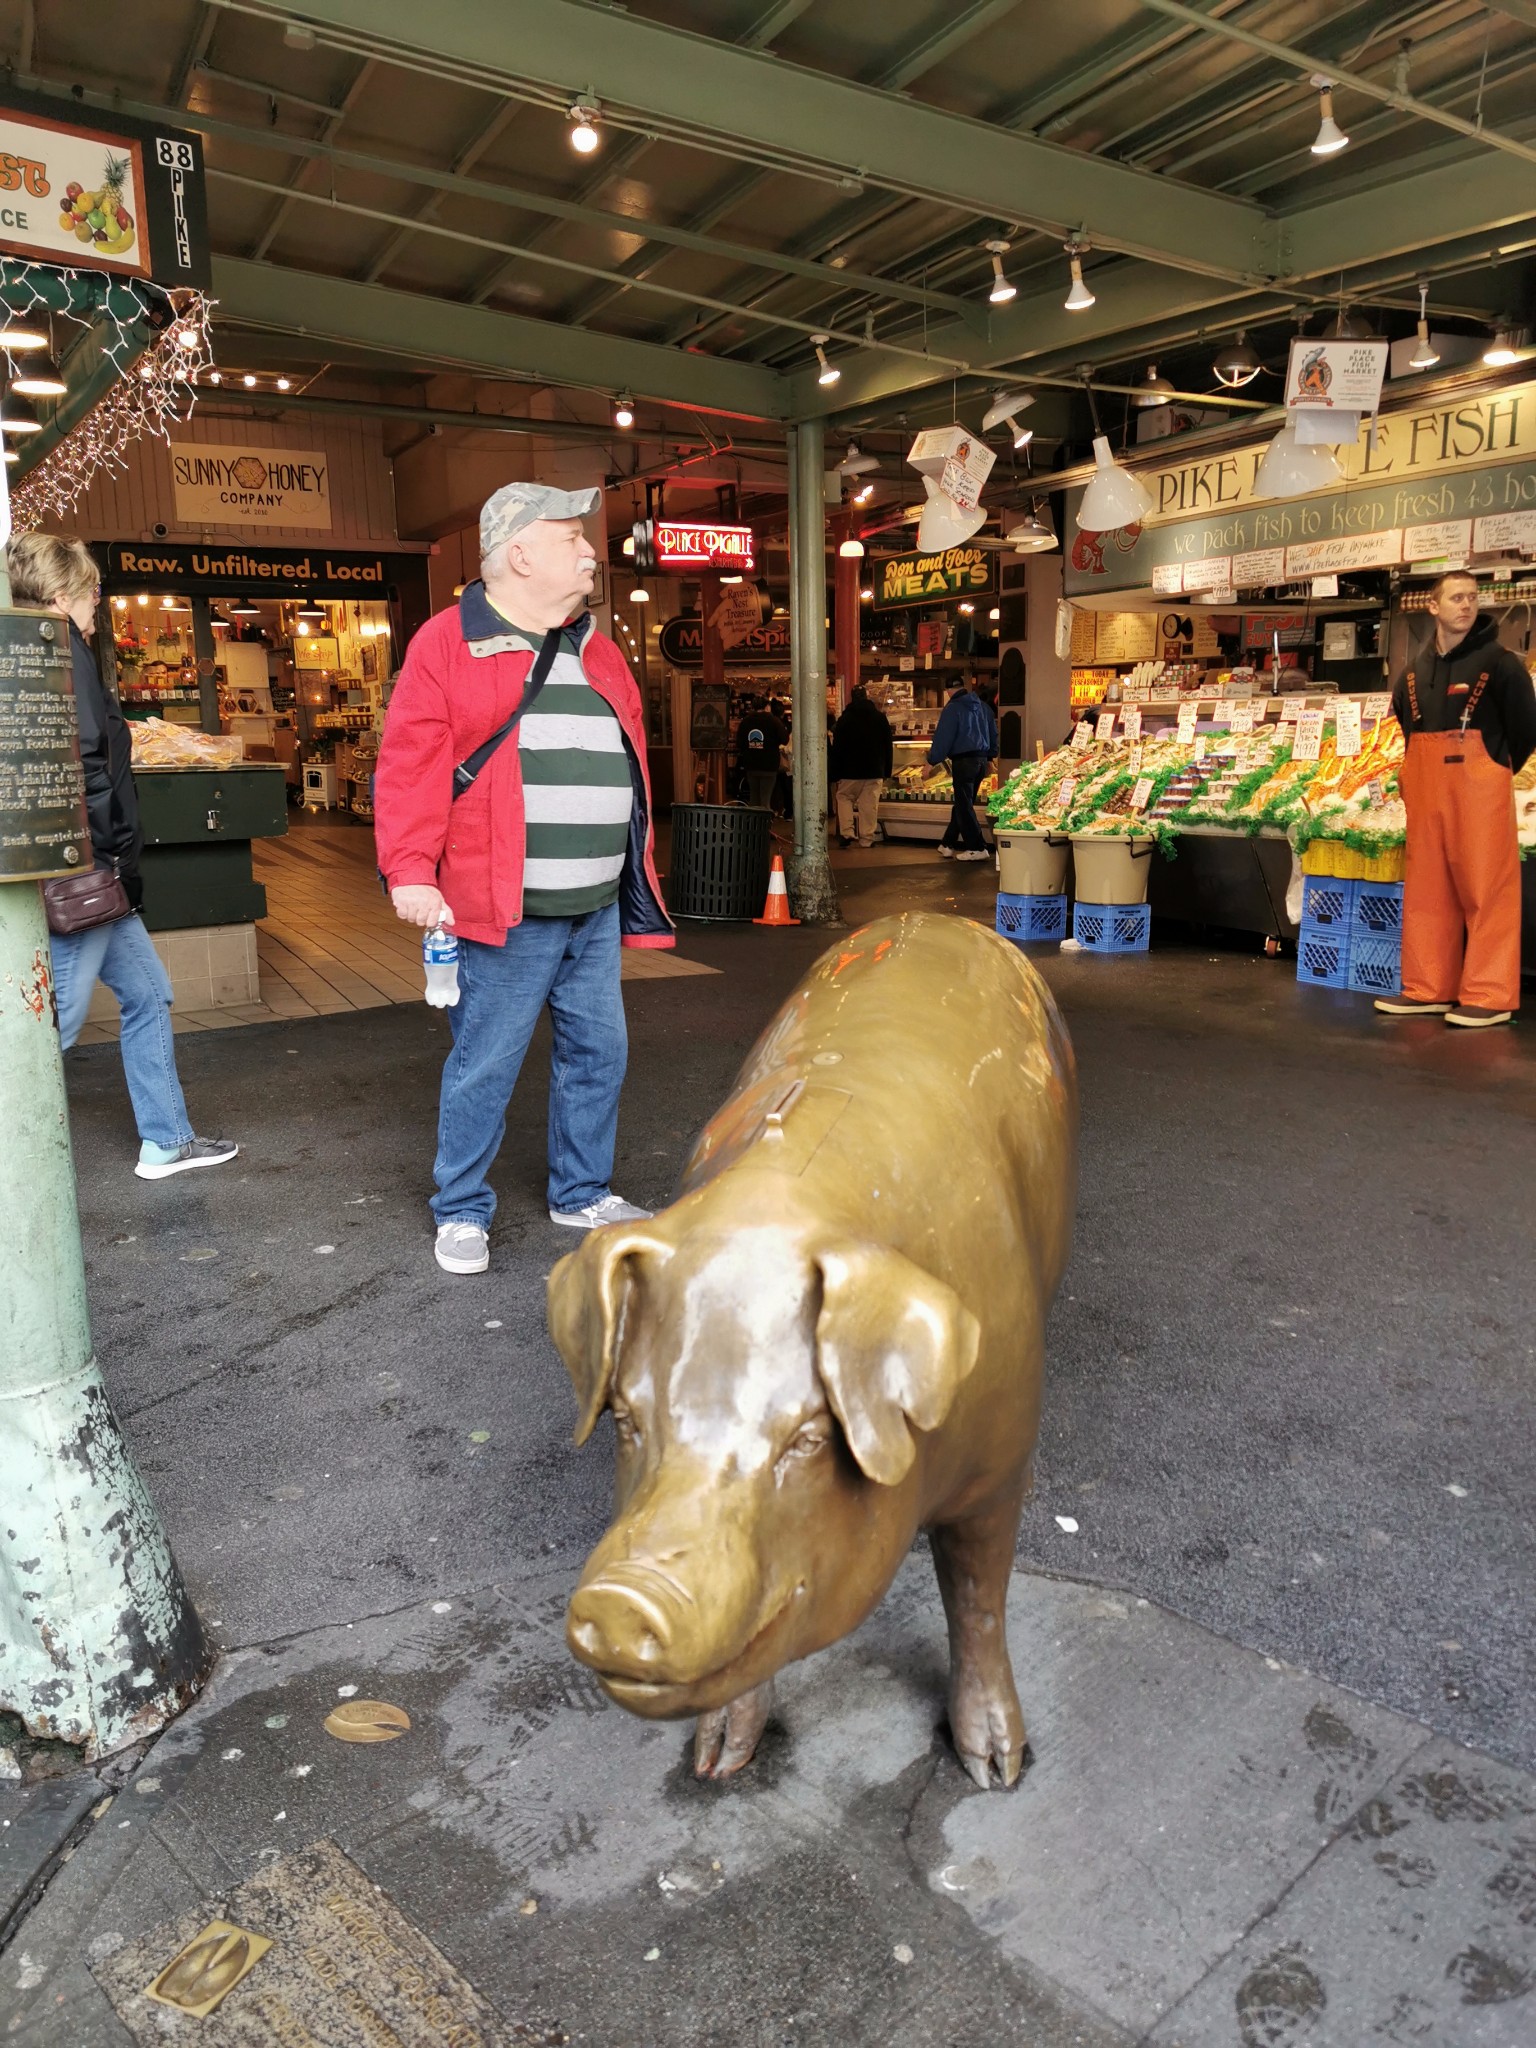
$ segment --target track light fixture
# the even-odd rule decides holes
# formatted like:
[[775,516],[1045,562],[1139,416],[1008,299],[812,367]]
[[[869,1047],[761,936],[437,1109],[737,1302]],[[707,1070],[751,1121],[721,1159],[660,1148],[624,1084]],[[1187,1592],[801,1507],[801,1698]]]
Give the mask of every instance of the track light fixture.
[[1434,367],[1440,360],[1439,352],[1434,348],[1430,337],[1427,318],[1428,279],[1419,279],[1420,311],[1417,323],[1417,338],[1414,350],[1409,360],[1409,368],[1421,371]]
[[[1500,323],[1482,358],[1484,364],[1493,367],[1503,367],[1516,361],[1522,349],[1526,347],[1528,338],[1525,330],[1516,328],[1506,323]],[[22,388],[18,380],[16,389]]]
[[1033,437],[1033,429],[1020,426],[1017,416],[1035,403],[1035,396],[1027,391],[998,389],[994,394],[993,403],[984,416],[982,430],[984,435],[1005,422],[1011,431],[1015,450],[1028,446]]
[[1213,373],[1224,387],[1233,389],[1240,388],[1253,380],[1262,368],[1262,362],[1257,352],[1248,342],[1245,330],[1240,329],[1233,341],[1222,346],[1212,364]]
[[582,98],[572,104],[568,111],[570,145],[579,155],[590,155],[600,147],[600,137],[597,124],[602,109],[594,99]]
[[1095,296],[1084,281],[1082,270],[1082,258],[1092,247],[1084,238],[1075,237],[1064,244],[1064,251],[1069,258],[1072,283],[1064,304],[1066,310],[1078,311],[1090,309],[1096,302]]
[[1002,259],[1008,254],[1011,246],[1006,239],[990,239],[983,245],[991,254],[993,277],[989,295],[989,303],[996,305],[1007,303],[1016,297],[1016,288],[1005,276]]
[[1325,74],[1312,74],[1311,83],[1320,94],[1320,125],[1316,137],[1310,146],[1311,153],[1318,156],[1329,156],[1342,150],[1348,145],[1349,137],[1340,130],[1334,118],[1332,96],[1333,80]]
[[830,387],[839,381],[841,373],[839,368],[829,362],[824,348],[830,337],[826,332],[815,334],[811,337],[819,367],[818,384],[823,387]]
[[626,431],[634,426],[634,400],[628,392],[621,392],[615,402],[613,419],[616,427]]

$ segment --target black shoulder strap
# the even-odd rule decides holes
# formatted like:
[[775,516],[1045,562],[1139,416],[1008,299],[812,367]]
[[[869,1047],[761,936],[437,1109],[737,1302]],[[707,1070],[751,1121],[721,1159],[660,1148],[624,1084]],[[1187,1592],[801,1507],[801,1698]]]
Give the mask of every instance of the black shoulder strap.
[[531,707],[544,686],[556,657],[564,627],[558,626],[547,633],[530,671],[521,700],[512,715],[486,740],[454,769],[452,797],[456,800],[470,789],[485,766]]

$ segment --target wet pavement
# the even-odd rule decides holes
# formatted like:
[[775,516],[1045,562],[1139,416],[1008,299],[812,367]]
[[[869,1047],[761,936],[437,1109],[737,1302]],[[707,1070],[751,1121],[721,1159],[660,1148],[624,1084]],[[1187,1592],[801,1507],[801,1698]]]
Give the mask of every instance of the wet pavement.
[[[436,1272],[423,1200],[443,1025],[423,1007],[223,1032],[177,1044],[195,1116],[243,1140],[234,1169],[139,1184],[115,1047],[72,1055],[70,1081],[95,1326],[107,1380],[203,1613],[227,1651],[210,1692],[116,1790],[87,1775],[0,1797],[0,1883],[47,1875],[44,1850],[70,1849],[0,1957],[0,2037],[61,2044],[131,2040],[102,1986],[113,1956],[202,1914],[315,1841],[332,1840],[523,2039],[672,2044],[803,2041],[954,2043],[1500,2044],[1528,2038],[1536,1964],[1536,1689],[1532,1683],[1532,1153],[1536,1068],[1529,1027],[1483,1038],[1374,1021],[1362,999],[1296,988],[1288,963],[1189,945],[1125,961],[1044,954],[1079,1050],[1085,1119],[1078,1249],[1052,1324],[1038,1488],[1021,1530],[1012,1644],[1036,1762],[1016,1795],[975,1793],[942,1734],[942,1616],[921,1556],[859,1635],[787,1676],[761,1758],[733,1787],[696,1787],[681,1727],[642,1725],[608,1706],[564,1651],[559,1615],[607,1509],[609,1438],[571,1449],[572,1397],[543,1329],[543,1275],[569,1242],[542,1217],[543,1073],[534,1060],[510,1120],[490,1275],[456,1282]],[[627,990],[633,1054],[616,1186],[658,1204],[760,1025],[824,943],[814,932],[690,931],[684,948],[723,974]],[[855,915],[918,901],[990,913],[992,877],[927,860],[849,870]],[[381,1746],[343,1749],[319,1725],[345,1685],[407,1709],[412,1732]],[[892,1129],[923,1113],[892,1081]]]

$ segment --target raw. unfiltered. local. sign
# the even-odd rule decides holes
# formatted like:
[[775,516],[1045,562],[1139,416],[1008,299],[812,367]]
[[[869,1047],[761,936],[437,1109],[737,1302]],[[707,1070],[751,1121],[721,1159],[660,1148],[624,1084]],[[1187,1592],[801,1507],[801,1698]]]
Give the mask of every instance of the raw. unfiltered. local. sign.
[[993,555],[980,547],[964,545],[933,554],[909,554],[880,561],[874,601],[877,608],[889,609],[942,603],[949,599],[974,597],[993,588]]

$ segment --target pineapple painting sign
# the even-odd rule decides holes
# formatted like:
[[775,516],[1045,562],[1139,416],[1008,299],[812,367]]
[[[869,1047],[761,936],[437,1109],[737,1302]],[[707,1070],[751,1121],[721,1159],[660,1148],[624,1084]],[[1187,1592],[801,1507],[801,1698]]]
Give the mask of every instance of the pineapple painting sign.
[[201,141],[195,135],[113,116],[100,125],[62,117],[64,111],[40,95],[0,91],[0,250],[44,263],[152,279],[157,283],[203,288],[209,281]]

